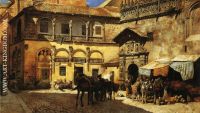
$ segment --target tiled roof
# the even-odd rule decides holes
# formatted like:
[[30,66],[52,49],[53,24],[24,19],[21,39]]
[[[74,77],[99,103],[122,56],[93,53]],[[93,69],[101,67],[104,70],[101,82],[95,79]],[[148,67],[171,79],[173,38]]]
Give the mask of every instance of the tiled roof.
[[115,7],[111,7],[97,8],[92,8],[84,6],[72,6],[62,5],[54,4],[43,3],[33,6],[27,8],[31,10],[32,10],[48,12],[58,13],[69,14],[75,14],[86,15],[97,16],[114,17],[120,17],[119,8]]

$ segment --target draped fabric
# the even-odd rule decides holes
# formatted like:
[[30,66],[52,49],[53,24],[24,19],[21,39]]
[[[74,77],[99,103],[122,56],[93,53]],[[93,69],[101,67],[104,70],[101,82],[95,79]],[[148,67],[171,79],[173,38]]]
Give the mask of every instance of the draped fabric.
[[151,62],[148,64],[144,66],[139,68],[139,73],[140,75],[151,76],[149,75],[158,76],[160,75],[166,77],[168,75],[169,67],[170,62],[162,63],[158,61],[155,61]]
[[151,69],[149,69],[139,68],[139,73],[140,75],[144,75],[150,77],[151,73]]
[[193,62],[174,62],[169,66],[172,68],[176,71],[180,73],[183,80],[193,79],[194,73],[194,66]]

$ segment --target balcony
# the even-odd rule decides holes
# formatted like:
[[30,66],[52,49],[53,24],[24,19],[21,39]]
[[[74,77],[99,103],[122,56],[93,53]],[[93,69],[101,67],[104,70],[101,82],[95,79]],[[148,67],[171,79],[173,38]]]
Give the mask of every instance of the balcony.
[[149,0],[146,2],[147,1],[130,2],[124,2],[121,6],[121,20],[122,22],[131,21],[135,21],[145,19],[153,18],[167,15],[172,14],[176,14],[180,12],[180,7],[179,9],[180,4],[180,0]]

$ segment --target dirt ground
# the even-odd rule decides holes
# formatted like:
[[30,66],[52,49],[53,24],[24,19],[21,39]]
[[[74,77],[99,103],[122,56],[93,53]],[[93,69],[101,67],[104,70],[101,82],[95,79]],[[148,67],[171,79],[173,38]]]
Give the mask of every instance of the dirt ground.
[[125,97],[116,97],[116,100],[102,102],[98,102],[93,105],[88,106],[87,103],[87,95],[84,96],[84,107],[80,107],[80,105],[77,109],[75,106],[76,98],[76,91],[65,90],[64,92],[60,91],[52,90],[39,90],[35,91],[24,91],[18,94],[32,111],[34,112],[32,113],[152,113],[200,113],[200,102],[192,102],[187,104],[183,104],[179,103],[170,105],[164,105],[160,106],[158,105],[154,105],[150,103],[146,104],[142,104],[141,102],[134,101]]

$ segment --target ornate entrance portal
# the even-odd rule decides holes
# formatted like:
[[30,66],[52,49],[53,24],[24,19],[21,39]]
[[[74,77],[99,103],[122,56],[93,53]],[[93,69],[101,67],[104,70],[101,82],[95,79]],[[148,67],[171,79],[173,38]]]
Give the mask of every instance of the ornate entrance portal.
[[124,30],[113,40],[120,45],[120,51],[119,55],[120,59],[120,79],[124,80],[128,79],[128,76],[130,71],[129,69],[132,64],[135,64],[137,66],[141,66],[146,64],[148,60],[148,57],[149,53],[144,47],[145,44],[147,40],[147,37],[141,36],[136,33],[133,29],[128,28]]

